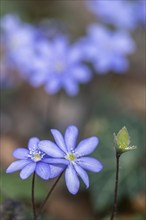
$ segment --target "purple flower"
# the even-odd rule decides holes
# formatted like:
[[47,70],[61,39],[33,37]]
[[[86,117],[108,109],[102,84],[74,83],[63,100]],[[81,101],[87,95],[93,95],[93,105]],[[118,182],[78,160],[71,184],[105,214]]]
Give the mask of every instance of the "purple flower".
[[47,159],[45,160],[50,163],[55,164],[61,163],[67,166],[65,172],[65,179],[67,187],[70,193],[75,194],[78,192],[80,184],[78,176],[82,179],[88,189],[89,185],[89,180],[87,172],[85,170],[91,171],[93,172],[97,172],[101,171],[102,167],[102,164],[97,160],[91,157],[86,156],[94,151],[98,143],[98,138],[96,137],[92,137],[82,140],[77,146],[76,143],[77,138],[78,134],[78,128],[72,125],[66,129],[64,138],[62,135],[58,130],[54,129],[50,130],[56,142],[56,144],[48,140],[44,140],[39,142],[39,148],[45,152],[48,155],[55,158]]
[[7,65],[11,65],[18,69],[24,78],[25,76],[31,69],[31,64],[30,59],[34,56],[36,55],[35,48],[35,44],[39,34],[35,28],[29,24],[25,23],[20,20],[18,16],[9,14],[11,15],[6,15],[0,19],[0,26],[2,30],[2,42],[4,46],[5,52],[5,56],[7,60]]
[[91,73],[87,66],[82,63],[81,64],[80,49],[77,45],[69,45],[69,43],[66,37],[64,36],[56,36],[52,41],[48,42],[42,41],[39,45],[38,43],[37,48],[39,52],[39,57],[33,60],[32,58],[32,62],[31,62],[34,68],[34,70],[29,79],[30,83],[35,86],[42,85],[44,85],[45,89],[49,94],[53,94],[57,93],[60,89],[64,89],[68,95],[73,96],[77,94],[79,90],[79,88],[78,84],[81,83],[87,83],[91,78]]
[[105,0],[97,0],[93,1],[87,0],[86,3],[87,7],[99,18],[103,20],[102,21],[108,24],[112,24],[114,26],[118,28],[126,29],[130,29],[130,30],[134,29],[137,25],[136,15],[134,12],[134,2],[126,0],[111,0],[113,1]]
[[13,155],[15,158],[19,159],[19,160],[12,162],[8,168],[7,167],[6,173],[11,173],[16,171],[21,170],[20,175],[21,178],[24,179],[28,178],[33,172],[36,172],[37,175],[46,180],[50,179],[48,178],[53,178],[57,176],[64,170],[64,166],[58,165],[59,166],[54,165],[50,165],[45,161],[47,157],[45,153],[41,150],[40,151],[39,145],[38,147],[40,141],[38,138],[34,137],[30,139],[28,143],[28,149],[24,148],[18,148],[14,150]]
[[84,54],[83,55],[83,59],[84,59],[92,63],[94,67],[98,74],[104,74],[108,72],[109,71],[113,71],[119,73],[126,71],[128,68],[128,61],[126,56],[134,52],[135,46],[134,42],[130,36],[127,32],[119,31],[112,31],[108,29],[103,26],[99,26],[99,25],[94,24],[89,26],[87,32],[87,36],[83,38],[80,42],[80,46]]
[[144,26],[145,28],[146,26],[146,1],[144,0],[139,0],[141,1],[136,1],[135,4],[135,9],[134,7],[135,11],[134,12],[137,17],[137,24],[139,25],[140,24]]

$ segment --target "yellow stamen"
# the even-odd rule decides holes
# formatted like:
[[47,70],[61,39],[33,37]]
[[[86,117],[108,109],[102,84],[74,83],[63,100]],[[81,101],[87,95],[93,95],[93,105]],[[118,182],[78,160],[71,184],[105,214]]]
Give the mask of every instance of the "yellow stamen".
[[70,161],[73,161],[75,159],[75,155],[73,154],[68,154],[67,157]]
[[33,155],[33,160],[36,162],[41,160],[41,157],[39,153],[37,153]]

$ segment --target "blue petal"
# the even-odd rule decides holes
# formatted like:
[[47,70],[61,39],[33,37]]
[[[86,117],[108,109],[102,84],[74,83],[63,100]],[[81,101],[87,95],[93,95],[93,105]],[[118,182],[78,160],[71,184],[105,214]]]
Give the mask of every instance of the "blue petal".
[[49,82],[47,82],[47,85],[46,83],[45,88],[46,92],[50,94],[54,94],[58,92],[61,88],[61,86],[60,81],[56,78],[52,78],[52,80],[51,78]]
[[75,151],[77,155],[78,156],[82,156],[87,155],[93,152],[95,149],[99,141],[97,137],[91,137],[86,139],[85,139],[80,142],[75,150]]
[[62,135],[59,131],[55,129],[51,129],[51,132],[55,140],[57,145],[66,153],[67,153],[67,151],[64,140]]
[[15,149],[12,155],[16,158],[19,159],[27,159],[28,157],[29,151],[27,149],[23,148],[19,148]]
[[7,167],[6,173],[9,173],[14,172],[20,170],[30,163],[31,163],[31,160],[18,160],[13,162],[12,162],[8,168]]
[[28,146],[29,151],[30,150],[34,150],[38,149],[38,144],[40,140],[38,138],[34,137],[33,137],[29,139]]
[[102,170],[103,166],[99,161],[93,158],[89,157],[83,157],[77,160],[78,165],[79,165],[84,169],[94,172],[98,172]]
[[85,184],[87,189],[89,186],[89,178],[87,172],[78,165],[76,164],[74,164],[74,167],[76,171],[83,181]]
[[91,78],[91,73],[89,69],[84,65],[82,65],[78,66],[80,65],[76,66],[72,69],[70,73],[74,78],[76,80],[81,83],[85,83],[88,82]]
[[40,149],[46,153],[48,155],[52,157],[55,157],[60,158],[64,157],[64,152],[59,148],[58,147],[56,144],[51,141],[47,140],[42,140],[44,141],[40,141],[38,145]]
[[69,160],[64,159],[52,158],[46,158],[41,160],[43,161],[43,162],[51,164],[61,164],[68,165],[69,164]]
[[65,141],[68,151],[71,152],[76,146],[76,142],[78,134],[78,130],[77,127],[76,127],[73,125],[69,126],[66,130],[65,135]]
[[38,162],[36,165],[36,171],[37,175],[46,180],[48,180],[50,177],[50,166],[47,164],[42,162]]
[[68,79],[64,80],[64,88],[66,92],[69,96],[74,96],[78,94],[79,90],[79,88],[77,82],[76,83],[74,79],[74,82],[72,79],[66,78]]
[[59,165],[55,164],[54,165],[50,165],[50,178],[54,178],[58,176],[63,172],[66,167],[67,166],[63,165],[57,164]]
[[31,162],[31,163],[25,166],[20,173],[20,177],[23,179],[25,179],[29,177],[35,170],[36,166],[36,163],[35,162]]
[[65,177],[66,185],[68,189],[71,194],[76,194],[78,192],[80,184],[77,174],[75,170],[72,165],[69,165],[66,170],[65,173]]

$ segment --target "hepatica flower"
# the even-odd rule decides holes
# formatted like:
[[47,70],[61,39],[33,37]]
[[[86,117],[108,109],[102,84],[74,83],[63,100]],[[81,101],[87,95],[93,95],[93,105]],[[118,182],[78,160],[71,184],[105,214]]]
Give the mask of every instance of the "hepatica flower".
[[36,40],[37,40],[39,34],[35,27],[29,24],[22,21],[21,20],[18,16],[9,14],[1,18],[0,22],[0,26],[2,31],[2,39],[5,50],[5,54],[7,61],[7,65],[12,65],[22,73],[25,73],[25,75],[21,74],[26,78],[26,76],[32,68],[32,65],[30,61],[36,54],[35,49]]
[[87,155],[93,152],[95,149],[98,143],[98,138],[96,137],[91,137],[83,140],[78,144],[76,144],[76,142],[78,134],[78,130],[75,126],[71,125],[66,129],[64,137],[62,135],[58,130],[54,129],[50,130],[56,142],[56,144],[51,141],[47,140],[40,141],[38,147],[49,156],[53,157],[55,157],[50,159],[46,159],[47,162],[54,164],[58,164],[62,163],[62,164],[66,165],[65,176],[66,185],[70,193],[75,194],[78,192],[80,184],[79,180],[79,176],[82,179],[88,189],[89,185],[89,180],[87,172],[85,170],[91,171],[93,172],[97,172],[101,171],[102,168],[102,164],[97,160],[95,158],[89,157]]
[[39,142],[40,142],[39,139],[34,137],[35,138],[31,138],[28,143],[28,149],[24,148],[18,148],[14,150],[13,155],[13,156],[19,160],[12,162],[10,166],[7,168],[6,172],[9,173],[10,173],[21,170],[20,175],[21,178],[24,179],[28,178],[33,172],[36,172],[37,175],[46,180],[50,178],[53,178],[57,176],[63,171],[64,167],[62,166],[49,165],[49,164],[44,161],[48,158],[46,155],[38,146]]
[[[48,43],[46,42],[41,42],[41,44],[36,47],[38,47],[39,55],[39,59],[33,60],[32,63],[34,63],[34,72],[30,77],[30,83],[35,86],[40,85],[44,85],[45,89],[49,94],[53,94],[57,93],[60,89],[64,89],[68,95],[73,96],[77,94],[79,90],[79,88],[78,84],[81,83],[87,83],[91,78],[91,73],[89,69],[82,62],[81,64],[80,53],[80,48],[79,48],[75,45],[70,45],[68,39],[64,36],[57,36]],[[41,62],[42,61],[41,66],[39,67],[37,66],[38,62]]]
[[130,30],[134,29],[137,25],[137,21],[136,16],[137,16],[134,12],[134,2],[126,0],[111,0],[113,1],[105,0],[97,0],[93,1],[87,0],[86,3],[87,7],[99,18],[104,22],[108,24],[111,24],[116,27],[122,29],[126,29]]
[[134,52],[135,48],[135,46],[134,42],[130,36],[127,32],[119,31],[114,31],[110,30],[103,26],[102,26],[94,24],[88,27],[87,32],[87,37],[86,37],[81,40],[80,46],[82,43],[82,49],[84,53],[83,55],[84,59],[92,63],[94,67],[98,74],[103,74],[108,72],[109,71],[113,71],[119,73],[123,72],[127,70],[129,65],[128,63],[127,56],[128,55]]

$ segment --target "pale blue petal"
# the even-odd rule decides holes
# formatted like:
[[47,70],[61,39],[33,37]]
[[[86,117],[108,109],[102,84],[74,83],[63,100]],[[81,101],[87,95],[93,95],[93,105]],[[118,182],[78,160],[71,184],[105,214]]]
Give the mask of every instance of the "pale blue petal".
[[75,151],[77,155],[78,156],[82,156],[87,155],[93,152],[95,149],[98,143],[99,142],[97,137],[92,137],[85,139],[80,142],[75,150]]
[[36,165],[36,171],[37,175],[46,180],[48,180],[50,177],[50,166],[47,164],[42,162],[38,162]]
[[78,134],[78,128],[73,125],[72,125],[68,127],[65,132],[65,142],[69,153],[70,152],[76,147],[76,142]]
[[83,157],[77,160],[78,165],[79,165],[84,169],[88,170],[92,172],[98,172],[102,170],[103,166],[99,161],[93,158],[89,157]]
[[29,139],[28,146],[29,151],[30,150],[34,150],[38,149],[38,144],[40,140],[38,138],[34,137],[33,137]]
[[31,163],[25,166],[20,173],[20,175],[21,179],[25,179],[29,177],[35,170],[36,166],[36,163],[35,162],[31,162]]
[[89,186],[89,178],[87,172],[78,165],[76,164],[74,164],[74,167],[77,173],[81,178],[85,184],[87,189]]
[[91,78],[91,73],[89,68],[88,68],[84,65],[80,65],[80,66],[78,65],[71,69],[70,74],[73,76],[75,80],[81,83],[85,83],[89,81]]
[[16,158],[19,159],[27,159],[28,157],[29,151],[27,149],[23,148],[19,148],[15,149],[12,155]]
[[51,132],[55,140],[57,145],[66,153],[67,153],[67,150],[65,144],[64,139],[62,135],[59,131],[55,129],[51,129]]
[[61,164],[68,165],[69,164],[69,160],[64,159],[52,158],[46,158],[41,160],[43,161],[43,162],[51,164]]
[[68,189],[68,191],[72,194],[76,194],[78,192],[80,184],[77,174],[75,170],[72,165],[69,165],[66,169],[65,173],[65,177],[66,185]]
[[46,92],[50,94],[54,94],[58,92],[61,88],[61,86],[60,81],[56,78],[51,78],[53,79],[49,79],[51,80],[47,82],[45,86],[45,88]]
[[50,178],[55,178],[61,174],[64,170],[66,167],[67,166],[63,165],[57,164],[59,165],[55,164],[54,165],[50,165]]
[[27,165],[31,163],[31,160],[19,160],[12,162],[8,168],[7,167],[6,173],[9,173],[14,172],[20,170],[26,166]]
[[74,79],[74,82],[72,79],[68,78],[66,78],[66,81],[65,79],[63,83],[65,84],[63,86],[66,92],[69,96],[74,96],[78,94],[79,90],[79,88],[77,82],[76,83]]
[[56,144],[51,141],[47,140],[42,140],[44,141],[40,141],[38,145],[40,149],[48,155],[52,157],[55,157],[60,158],[64,157],[64,153]]

